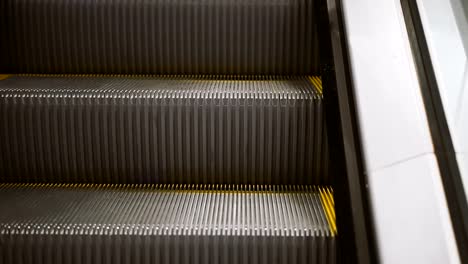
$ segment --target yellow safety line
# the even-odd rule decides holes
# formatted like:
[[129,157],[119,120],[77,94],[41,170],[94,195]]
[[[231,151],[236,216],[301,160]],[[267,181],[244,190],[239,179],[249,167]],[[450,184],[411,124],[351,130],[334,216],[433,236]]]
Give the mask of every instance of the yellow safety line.
[[333,236],[337,235],[336,220],[333,198],[331,193],[329,189],[327,188],[328,189],[319,188],[319,189],[321,200],[326,216],[332,235]]
[[7,74],[0,74],[0,80],[4,80],[8,78],[9,77],[11,76]]
[[315,76],[310,76],[309,78],[312,83],[313,83],[316,88],[316,89],[320,90],[320,88],[314,77]]
[[329,197],[333,206],[335,205],[334,202],[333,190],[331,188],[327,188],[327,191],[329,195]]
[[318,85],[318,87],[321,93],[323,92],[322,83],[320,77],[315,76],[313,77]]
[[316,76],[314,77],[319,86],[320,91],[323,91],[322,87],[322,83],[320,78]]
[[322,86],[320,78],[319,78],[315,76],[308,76],[309,81],[314,85],[319,93],[322,94]]
[[318,85],[316,84],[314,79],[313,76],[308,76],[309,81],[315,86],[313,87],[317,87],[315,88],[319,89]]

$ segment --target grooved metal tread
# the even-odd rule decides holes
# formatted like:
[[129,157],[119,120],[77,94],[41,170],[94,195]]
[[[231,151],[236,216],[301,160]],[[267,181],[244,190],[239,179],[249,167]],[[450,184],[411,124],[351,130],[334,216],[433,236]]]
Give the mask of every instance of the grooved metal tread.
[[12,76],[0,81],[0,182],[136,183],[175,183],[282,184],[330,184],[328,173],[328,156],[320,80],[316,77],[282,76],[144,76],[135,77]]
[[105,0],[1,0],[0,5],[0,39],[5,40],[0,42],[0,72],[47,73],[73,73],[182,74],[310,74],[318,71],[319,62],[317,24],[314,17],[314,0],[308,0]]
[[117,263],[150,263],[159,261],[168,263],[335,263],[335,241],[336,229],[334,225],[333,196],[331,189],[311,186],[219,185],[108,185],[0,184],[0,257],[7,263]]

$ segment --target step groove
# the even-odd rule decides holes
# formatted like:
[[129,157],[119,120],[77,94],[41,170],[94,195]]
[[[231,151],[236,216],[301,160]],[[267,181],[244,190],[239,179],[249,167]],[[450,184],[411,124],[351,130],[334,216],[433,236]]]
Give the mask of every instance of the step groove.
[[8,263],[151,263],[158,260],[164,263],[319,263],[335,263],[335,232],[328,221],[320,193],[331,190],[312,186],[229,185],[137,185],[55,184],[0,184],[0,256]]
[[11,76],[0,82],[0,153],[0,182],[137,183],[278,184],[330,184],[322,95],[319,89],[306,76],[213,76],[89,77]]

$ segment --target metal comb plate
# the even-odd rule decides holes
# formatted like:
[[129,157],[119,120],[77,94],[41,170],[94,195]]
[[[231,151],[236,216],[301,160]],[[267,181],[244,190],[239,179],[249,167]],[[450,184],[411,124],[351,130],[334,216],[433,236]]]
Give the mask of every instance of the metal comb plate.
[[0,257],[7,263],[335,263],[335,235],[328,222],[321,192],[322,188],[310,186],[279,186],[245,185],[241,186],[159,185],[39,185],[8,184],[0,186]]

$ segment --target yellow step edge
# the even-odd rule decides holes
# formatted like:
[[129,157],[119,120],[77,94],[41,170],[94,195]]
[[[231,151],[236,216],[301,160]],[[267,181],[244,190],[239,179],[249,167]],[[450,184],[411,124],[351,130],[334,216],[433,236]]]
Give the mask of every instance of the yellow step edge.
[[316,81],[321,79],[317,78],[319,77],[313,76],[308,76],[309,81],[314,85],[319,93],[322,94],[322,88],[321,81]]
[[333,190],[331,188],[327,188],[326,190],[329,195],[331,202],[333,206],[335,205],[334,202]]
[[332,201],[331,195],[326,191],[328,190],[324,190],[325,195],[326,199],[327,202],[330,207],[331,209],[332,207],[331,213],[332,215],[331,216],[334,222],[335,222],[336,217],[334,207],[334,203]]
[[318,88],[322,94],[323,91],[321,78],[317,76],[314,76],[313,78],[317,84],[318,86]]
[[4,80],[10,77],[10,75],[8,74],[0,74],[0,81],[3,80]]
[[313,76],[313,78],[316,82],[318,85],[320,90],[322,90],[322,83],[320,77],[316,76]]
[[332,237],[337,235],[336,220],[335,212],[333,204],[331,201],[333,200],[331,192],[328,192],[327,189],[319,188],[319,191],[322,203],[331,232]]

